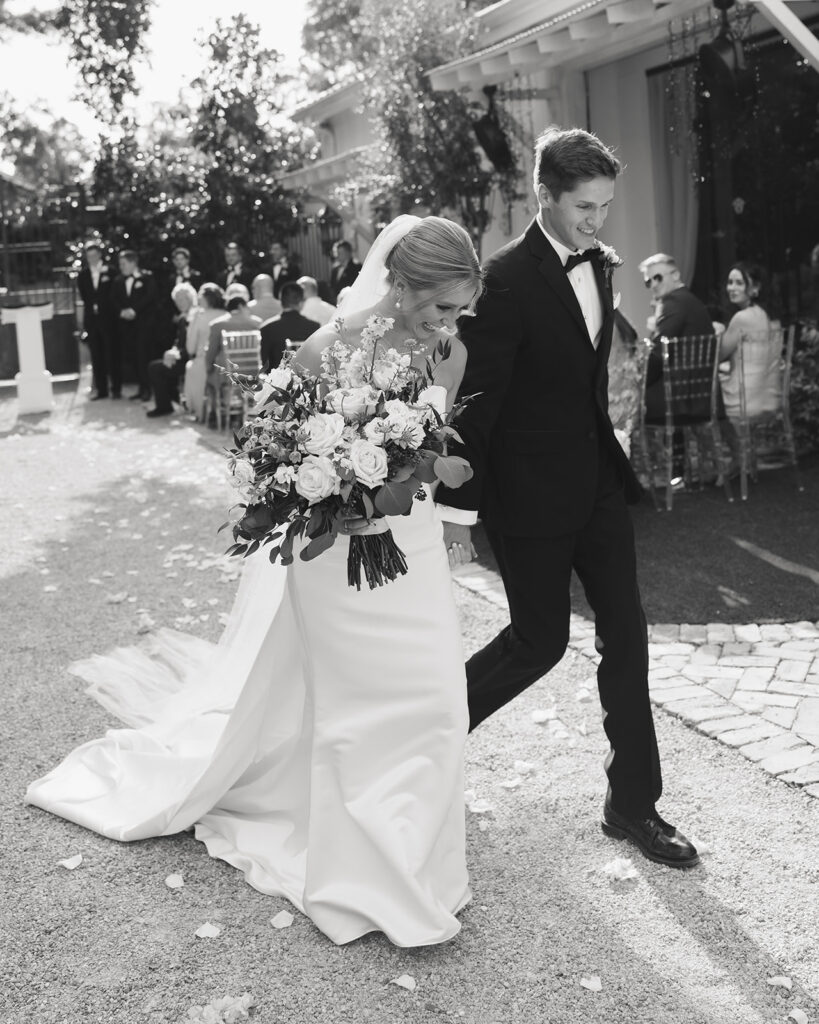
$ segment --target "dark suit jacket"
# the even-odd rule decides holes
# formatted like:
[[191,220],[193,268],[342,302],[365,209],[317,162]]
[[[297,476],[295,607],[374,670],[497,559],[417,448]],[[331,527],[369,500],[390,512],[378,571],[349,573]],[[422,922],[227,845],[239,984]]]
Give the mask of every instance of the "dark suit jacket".
[[523,234],[486,261],[485,290],[477,305],[477,317],[462,321],[461,331],[469,355],[460,395],[478,394],[455,424],[464,440],[463,454],[473,466],[474,477],[459,489],[438,488],[435,500],[449,506],[478,511],[488,526],[504,534],[522,537],[555,537],[574,532],[587,522],[595,503],[601,450],[615,460],[628,500],[636,501],[642,490],[616,437],[608,415],[607,370],[614,320],[611,286],[599,258],[591,260],[601,295],[604,319],[598,350],[591,343],[576,295],[558,256],[535,220]]
[[85,329],[98,324],[104,327],[109,326],[112,318],[111,297],[111,290],[114,279],[114,274],[108,266],[102,265],[98,288],[94,289],[93,278],[90,270],[86,265],[81,269],[77,278],[77,288],[84,306],[84,315],[83,320]]
[[[198,291],[203,282],[201,272],[191,268],[189,271],[188,281],[194,289]],[[174,269],[167,274],[165,287],[169,298],[177,282],[177,275]]]
[[299,265],[292,260],[288,259],[285,266],[281,270],[277,278],[275,275],[275,267],[271,267],[271,274],[274,278],[274,297],[279,298],[283,285],[288,282],[296,282],[302,275],[302,271]]
[[[649,358],[646,381],[646,421],[652,423],[664,422],[665,416],[665,397],[662,376],[662,353],[661,336],[672,338],[696,335],[710,335],[714,333],[711,315],[705,305],[685,287],[680,287],[663,296],[657,311],[655,333]],[[698,418],[707,417],[707,410],[700,409]],[[673,348],[669,354],[673,359]]]
[[[235,277],[231,283],[240,283],[246,286],[252,297],[251,289],[253,280],[256,274],[242,263],[238,278]],[[216,276],[215,281],[223,290],[227,287],[228,268],[225,268]]]
[[356,279],[361,269],[361,264],[354,260],[350,260],[342,269],[339,264],[334,264],[331,269],[330,278],[330,285],[333,297],[332,302],[337,302],[338,293],[344,288],[352,285]]
[[311,336],[320,327],[318,323],[305,317],[295,309],[286,309],[278,316],[265,321],[260,328],[262,336],[261,349],[261,360],[264,373],[279,366],[282,357],[287,347],[287,341],[300,342]]
[[[114,315],[120,329],[136,337],[141,341],[149,341],[156,332],[156,316],[158,309],[158,293],[155,278],[150,271],[140,270],[139,277],[135,278],[129,296],[127,290],[126,279],[120,275],[114,280],[111,290],[111,298]],[[136,315],[134,320],[123,320],[120,316],[121,311],[128,308],[133,309]]]

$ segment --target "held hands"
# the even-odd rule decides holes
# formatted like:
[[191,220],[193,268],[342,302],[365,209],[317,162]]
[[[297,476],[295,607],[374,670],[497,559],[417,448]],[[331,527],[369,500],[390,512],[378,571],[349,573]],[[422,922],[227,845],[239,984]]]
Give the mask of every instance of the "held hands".
[[163,362],[166,367],[171,368],[178,362],[181,357],[179,350],[175,347],[170,348],[163,353]]
[[136,315],[135,311],[131,308],[124,308],[120,313],[120,318],[130,321],[135,319]]
[[443,526],[444,536],[444,542],[448,553],[450,568],[455,568],[467,564],[478,556],[471,539],[471,527],[449,522],[444,522]]

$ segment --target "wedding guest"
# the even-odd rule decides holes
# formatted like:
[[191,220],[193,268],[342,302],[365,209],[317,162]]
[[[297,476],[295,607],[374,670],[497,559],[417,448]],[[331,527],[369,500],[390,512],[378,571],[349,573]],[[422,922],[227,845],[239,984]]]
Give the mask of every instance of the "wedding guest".
[[273,278],[267,274],[258,274],[252,281],[252,299],[248,304],[248,310],[263,321],[280,314],[282,310],[281,302],[273,296]]
[[727,417],[733,420],[741,416],[739,363],[739,347],[742,351],[745,409],[746,414],[749,418],[777,410],[781,404],[781,341],[777,332],[771,330],[771,322],[764,308],[759,303],[763,276],[760,267],[744,263],[736,263],[728,273],[726,291],[729,301],[737,309],[720,338],[720,359],[730,361],[729,370],[719,376]]
[[231,241],[225,245],[224,250],[225,269],[217,277],[216,283],[224,290],[233,283],[240,283],[249,289],[253,279],[253,272],[244,265],[244,253],[238,243]]
[[352,285],[356,279],[361,269],[361,264],[352,258],[353,251],[351,243],[345,240],[339,240],[334,247],[334,263],[331,269],[330,278],[330,286],[334,301],[338,304],[341,290]]
[[138,255],[135,251],[126,249],[120,252],[118,260],[120,274],[112,284],[111,296],[123,350],[131,354],[135,361],[138,389],[129,399],[147,401],[151,397],[148,366],[154,353],[158,306],[158,293],[155,279],[151,272],[140,268]]
[[281,299],[281,291],[285,284],[292,282],[296,282],[301,275],[301,269],[297,262],[290,257],[288,241],[283,240],[274,240],[271,245],[270,252],[272,263],[272,275],[274,283],[274,295],[277,299]]
[[208,345],[205,355],[206,389],[216,389],[222,381],[222,375],[219,368],[227,366],[222,344],[224,331],[250,331],[259,329],[262,321],[248,311],[248,297],[245,289],[245,294],[226,294],[226,308],[228,315],[212,321],[209,330]]
[[202,276],[200,272],[192,268],[190,262],[190,251],[184,247],[176,247],[171,253],[172,270],[169,275],[169,281],[170,291],[179,284],[189,283],[197,293],[202,281]]
[[122,357],[119,339],[112,319],[111,298],[111,288],[113,276],[109,267],[103,262],[101,245],[91,241],[85,248],[85,263],[78,275],[77,286],[83,305],[83,323],[84,337],[90,349],[93,385],[94,389],[90,397],[91,401],[108,397],[121,398]]
[[336,307],[320,298],[317,281],[309,276],[301,276],[297,282],[302,288],[305,298],[301,313],[307,318],[323,325],[331,320],[336,314]]
[[667,338],[697,335],[709,335],[714,333],[711,317],[705,305],[685,286],[674,258],[668,254],[658,253],[641,262],[639,266],[646,288],[650,289],[656,312],[647,325],[653,344],[649,359],[646,382],[646,423],[661,423],[665,422],[665,396],[662,376],[663,370],[661,337]]
[[168,415],[173,412],[173,402],[180,402],[180,387],[190,353],[187,347],[189,327],[196,313],[198,300],[197,292],[187,280],[173,287],[172,297],[177,313],[174,319],[174,330],[172,343],[160,359],[152,360],[148,367],[148,375],[155,401],[155,407],[147,412],[148,417],[153,418]]
[[260,328],[262,336],[261,349],[261,362],[264,373],[279,366],[284,353],[287,349],[296,350],[300,343],[319,329],[319,323],[302,315],[302,308],[304,304],[304,291],[298,282],[289,282],[283,286],[281,297],[283,308],[282,314],[263,323]]
[[219,319],[229,319],[225,307],[225,295],[216,283],[208,282],[199,289],[197,314],[189,325],[187,347],[190,358],[185,370],[184,393],[186,408],[199,422],[203,419],[207,378],[206,356],[208,349],[210,327]]

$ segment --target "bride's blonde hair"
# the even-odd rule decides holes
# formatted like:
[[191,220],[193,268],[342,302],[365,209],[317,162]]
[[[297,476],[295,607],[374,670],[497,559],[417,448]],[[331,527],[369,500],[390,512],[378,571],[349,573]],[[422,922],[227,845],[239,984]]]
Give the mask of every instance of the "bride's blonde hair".
[[479,260],[469,235],[463,227],[445,218],[430,215],[411,229],[394,247],[386,257],[385,262],[391,284],[399,282],[414,291],[431,290],[438,292],[464,284],[472,284],[477,298],[482,286],[482,273]]

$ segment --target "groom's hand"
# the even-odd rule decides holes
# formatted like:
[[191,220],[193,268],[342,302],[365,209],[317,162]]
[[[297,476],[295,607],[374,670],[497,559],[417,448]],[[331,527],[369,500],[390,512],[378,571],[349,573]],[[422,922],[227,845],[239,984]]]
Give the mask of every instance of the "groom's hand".
[[471,539],[471,527],[446,521],[443,524],[444,541],[448,554],[450,567],[455,568],[468,563],[478,556]]

